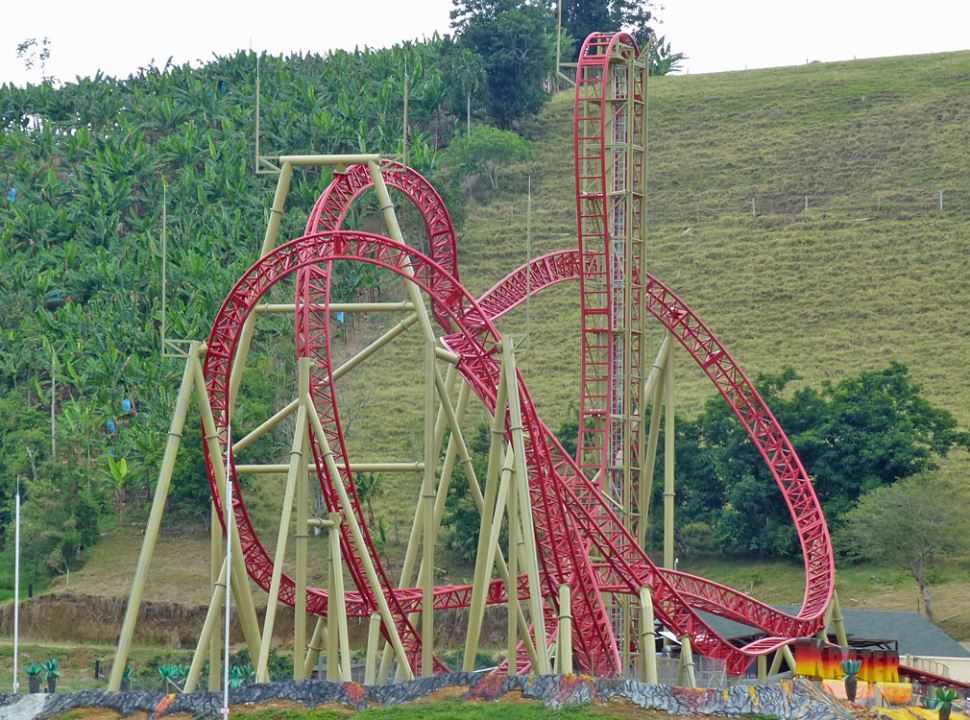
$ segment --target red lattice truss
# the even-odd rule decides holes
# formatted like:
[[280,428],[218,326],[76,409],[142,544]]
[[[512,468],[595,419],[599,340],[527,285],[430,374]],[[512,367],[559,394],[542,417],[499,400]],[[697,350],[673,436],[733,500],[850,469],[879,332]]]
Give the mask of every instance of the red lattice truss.
[[[806,588],[801,611],[787,615],[742,593],[704,579],[656,567],[614,513],[598,487],[565,452],[540,418],[522,377],[519,381],[529,480],[548,638],[555,638],[559,584],[568,583],[572,589],[576,661],[581,670],[608,677],[621,671],[616,636],[603,603],[603,593],[637,595],[644,585],[651,589],[656,617],[676,636],[689,636],[696,653],[724,660],[729,673],[743,673],[753,658],[820,630],[833,591],[834,567],[829,534],[810,480],[777,421],[735,361],[702,321],[666,286],[648,274],[641,290],[644,308],[679,341],[730,405],[770,469],[790,511],[805,556]],[[340,229],[353,200],[373,185],[367,166],[353,166],[336,176],[315,206],[304,236],[281,246],[255,263],[233,287],[214,323],[204,364],[204,376],[222,447],[227,443],[229,379],[244,323],[270,287],[295,274],[297,355],[315,359],[310,394],[341,474],[331,478],[316,439],[310,436],[320,486],[329,509],[339,510],[335,483],[344,485],[408,657],[415,672],[420,672],[421,639],[407,616],[422,610],[420,588],[394,588],[371,539],[350,470],[334,384],[329,311],[332,267],[335,262],[364,262],[413,279],[431,301],[432,313],[447,347],[460,356],[457,371],[486,407],[494,413],[501,354],[495,320],[531,296],[561,282],[583,280],[586,263],[579,249],[548,254],[520,267],[475,301],[458,279],[457,249],[452,222],[438,193],[416,171],[387,161],[380,168],[383,181],[413,203],[424,220],[428,240],[426,254],[374,234]],[[236,492],[233,508],[248,574],[262,589],[269,590],[274,563],[253,528],[241,490]],[[341,546],[356,589],[347,591],[347,613],[358,618],[373,613],[377,606],[364,572],[364,559],[352,543],[345,522]],[[767,637],[739,649],[720,636],[697,614],[700,609],[765,631]],[[445,585],[435,588],[434,608],[440,610],[468,607],[472,592],[470,585]],[[308,589],[308,612],[327,615],[327,593],[321,588]],[[278,600],[293,606],[296,584],[284,572]],[[507,603],[504,584],[492,579],[486,597],[489,604]],[[211,465],[208,469],[212,495],[222,518],[219,493]],[[529,597],[525,575],[518,577],[518,598]],[[527,670],[529,660],[520,652],[516,666]],[[436,659],[435,671],[447,669]],[[640,288],[643,277],[631,279]]]

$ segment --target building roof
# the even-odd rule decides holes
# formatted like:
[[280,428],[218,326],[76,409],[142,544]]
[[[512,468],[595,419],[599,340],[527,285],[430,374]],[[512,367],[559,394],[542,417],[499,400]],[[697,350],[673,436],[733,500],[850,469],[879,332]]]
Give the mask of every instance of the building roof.
[[[924,616],[914,612],[847,609],[843,611],[847,633],[850,638],[897,640],[900,655],[911,655],[935,657],[970,657],[970,652]],[[746,625],[701,613],[718,633],[729,639],[749,635],[758,631]],[[794,606],[775,606],[780,610],[790,613],[797,612],[799,608]]]

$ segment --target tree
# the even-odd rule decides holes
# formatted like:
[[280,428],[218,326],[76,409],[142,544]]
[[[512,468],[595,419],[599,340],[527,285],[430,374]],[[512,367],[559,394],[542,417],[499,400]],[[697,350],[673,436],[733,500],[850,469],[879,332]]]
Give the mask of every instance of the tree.
[[544,6],[520,0],[456,0],[451,14],[452,26],[457,32],[459,46],[477,54],[481,58],[486,78],[485,108],[501,128],[509,129],[516,120],[536,114],[549,98],[543,84],[553,66],[555,22],[553,17]]
[[649,51],[649,74],[655,76],[662,76],[681,71],[681,62],[687,58],[686,54],[680,52],[676,53],[671,52],[670,42],[666,40],[665,36],[655,37]]
[[470,174],[477,173],[487,177],[493,190],[497,189],[500,172],[510,164],[529,160],[532,156],[531,144],[514,132],[502,130],[486,125],[476,125],[470,133],[456,138],[447,149],[443,162],[454,180],[458,181]]
[[[834,384],[826,382],[821,388],[802,388],[791,393],[789,387],[799,376],[790,368],[778,374],[760,376],[756,380],[757,387],[785,431],[811,477],[830,526],[837,527],[862,494],[909,476],[937,469],[937,459],[945,456],[952,446],[970,447],[970,435],[958,429],[954,416],[923,399],[920,386],[911,379],[905,366],[895,362],[881,370],[867,371]],[[712,525],[718,542],[728,551],[772,555],[792,555],[799,551],[789,512],[768,469],[731,409],[718,397],[708,401],[702,414],[694,420],[678,419],[676,445],[678,464],[678,523],[702,521]],[[654,494],[659,503],[662,458],[658,458]]]
[[970,521],[962,510],[970,497],[965,489],[934,473],[922,473],[901,480],[890,486],[875,489],[865,494],[854,509],[846,514],[844,524],[836,534],[836,545],[848,559],[887,562],[905,568],[918,585],[926,615],[933,619],[932,601],[928,573],[933,563],[955,553],[963,553],[966,549],[965,539],[970,530]]
[[[625,31],[631,33],[642,49],[652,33],[650,22],[653,16],[650,7],[650,2],[642,0],[562,0],[562,27],[581,44],[590,33],[597,32],[608,32]],[[558,12],[558,0],[549,0],[549,7]],[[572,49],[573,55],[578,51],[578,46]],[[568,54],[568,49],[564,49],[564,54]]]

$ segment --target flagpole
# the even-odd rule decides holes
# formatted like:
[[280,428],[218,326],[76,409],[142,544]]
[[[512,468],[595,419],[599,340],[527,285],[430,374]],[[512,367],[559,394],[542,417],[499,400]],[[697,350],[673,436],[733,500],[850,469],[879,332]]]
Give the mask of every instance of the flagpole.
[[19,585],[20,573],[20,479],[18,475],[15,499],[15,566],[14,589],[14,617],[13,640],[13,693],[17,694],[19,690],[19,611],[20,589]]
[[232,444],[231,437],[231,424],[229,420],[227,407],[226,453],[225,466],[226,490],[225,509],[226,543],[226,575],[224,648],[223,706],[221,712],[224,720],[228,720],[229,716],[230,643],[230,625],[232,592],[231,587],[233,536],[233,484],[231,470],[231,460],[230,456]]

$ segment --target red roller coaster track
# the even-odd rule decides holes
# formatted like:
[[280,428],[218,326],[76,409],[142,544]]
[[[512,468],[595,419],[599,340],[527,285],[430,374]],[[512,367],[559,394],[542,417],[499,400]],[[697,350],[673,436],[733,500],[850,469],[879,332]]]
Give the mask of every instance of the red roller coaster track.
[[[631,284],[639,288],[641,306],[675,337],[711,380],[738,417],[770,469],[791,513],[805,557],[806,589],[800,613],[784,614],[742,593],[703,579],[656,567],[605,500],[601,490],[565,452],[540,419],[523,380],[519,378],[528,472],[549,639],[554,637],[559,584],[568,583],[572,589],[576,661],[581,670],[608,677],[621,672],[618,642],[602,599],[604,593],[638,595],[640,587],[650,586],[657,618],[674,634],[690,637],[696,652],[724,660],[729,673],[743,673],[753,658],[820,630],[833,591],[834,567],[829,534],[811,483],[782,429],[743,372],[703,322],[665,284],[635,269]],[[403,275],[410,268],[419,287],[427,294],[446,346],[460,356],[457,371],[486,407],[494,411],[500,368],[499,334],[493,322],[527,298],[557,283],[576,280],[589,289],[597,283],[583,272],[594,267],[580,249],[551,253],[516,270],[476,301],[459,282],[456,244],[452,223],[441,199],[428,182],[411,169],[386,161],[380,170],[385,183],[413,201],[424,220],[428,239],[426,254],[374,234],[340,229],[352,201],[373,184],[366,166],[354,166],[337,175],[316,204],[304,235],[261,258],[234,286],[215,320],[204,365],[205,381],[221,441],[227,442],[229,379],[243,324],[270,286],[295,273],[297,354],[316,360],[310,392],[341,474],[331,478],[315,438],[311,437],[318,478],[329,509],[339,510],[335,482],[345,487],[412,667],[420,672],[421,639],[407,616],[421,610],[421,590],[393,587],[370,538],[350,470],[334,384],[329,325],[332,263],[363,262]],[[233,505],[248,573],[260,587],[269,590],[274,563],[253,529],[241,491]],[[377,608],[358,553],[346,532],[340,544],[357,590],[346,593],[348,614],[369,616]],[[699,609],[743,622],[765,631],[766,637],[743,648],[733,646],[703,622]],[[469,585],[437,586],[433,597],[436,610],[468,607],[472,593]],[[308,611],[326,616],[327,592],[314,587],[308,591]],[[493,580],[486,595],[489,604],[507,603],[504,584]],[[278,600],[292,606],[296,586],[284,573]],[[208,470],[214,501],[220,502],[212,467]],[[529,595],[524,575],[518,581],[519,598]],[[520,652],[516,666],[527,670],[529,660]],[[600,152],[605,155],[605,132],[599,132]],[[583,294],[584,313],[590,307]],[[446,668],[436,660],[436,672]]]

